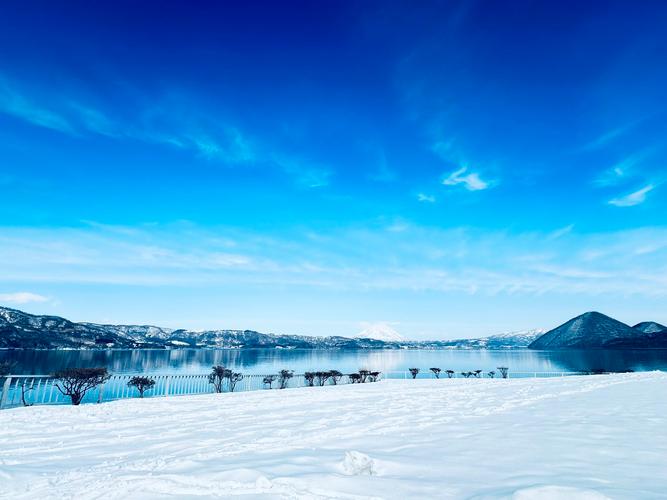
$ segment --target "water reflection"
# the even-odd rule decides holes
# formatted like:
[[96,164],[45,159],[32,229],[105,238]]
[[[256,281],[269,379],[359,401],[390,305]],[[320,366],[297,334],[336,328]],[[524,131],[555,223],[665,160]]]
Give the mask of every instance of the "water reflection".
[[335,369],[345,372],[357,371],[361,367],[384,372],[401,371],[417,366],[426,372],[431,366],[458,371],[475,369],[492,370],[499,366],[508,366],[513,371],[579,371],[599,369],[607,371],[619,371],[630,370],[641,371],[658,369],[667,370],[667,350],[593,351],[540,351],[520,350],[504,351],[470,350],[443,350],[439,351],[417,350],[358,350],[352,351],[312,350],[249,349],[203,350],[184,349],[180,350],[111,350],[89,351],[48,351],[38,350],[0,351],[0,361],[8,360],[14,363],[13,372],[19,374],[48,374],[59,369],[75,366],[104,366],[114,373],[207,373],[212,365],[221,364],[246,373],[268,374],[286,368],[301,372],[308,370]]

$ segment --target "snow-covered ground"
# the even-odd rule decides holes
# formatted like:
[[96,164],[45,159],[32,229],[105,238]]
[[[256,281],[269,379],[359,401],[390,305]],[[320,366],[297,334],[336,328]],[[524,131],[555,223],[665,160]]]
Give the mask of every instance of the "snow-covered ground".
[[545,379],[384,381],[374,384],[121,401],[98,405],[20,408],[0,411],[0,496],[4,498],[188,498],[244,496],[248,498],[369,498],[416,499],[435,498],[596,499],[605,497],[635,499],[665,498],[667,487],[667,373],[645,373]]

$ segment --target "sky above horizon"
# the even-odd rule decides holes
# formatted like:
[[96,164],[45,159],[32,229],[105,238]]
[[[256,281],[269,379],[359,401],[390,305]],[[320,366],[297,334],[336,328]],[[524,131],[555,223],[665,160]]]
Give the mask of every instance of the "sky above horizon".
[[360,1],[304,2],[3,2],[0,15],[0,305],[82,321],[149,324],[197,329],[240,328],[279,333],[352,335],[369,327],[387,327],[414,339],[466,337],[532,328],[552,328],[585,311],[598,310],[630,324],[649,319],[667,324],[667,6],[665,2],[485,2],[468,0],[417,3]]

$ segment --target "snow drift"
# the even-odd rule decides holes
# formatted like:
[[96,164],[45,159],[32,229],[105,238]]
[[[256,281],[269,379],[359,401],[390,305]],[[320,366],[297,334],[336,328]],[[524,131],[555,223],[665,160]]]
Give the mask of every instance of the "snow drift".
[[41,498],[188,498],[244,496],[255,499],[485,498],[662,499],[667,488],[667,398],[667,374],[659,372],[547,379],[503,379],[388,381],[372,384],[123,401],[76,407],[30,407],[0,411],[0,497],[16,499]]

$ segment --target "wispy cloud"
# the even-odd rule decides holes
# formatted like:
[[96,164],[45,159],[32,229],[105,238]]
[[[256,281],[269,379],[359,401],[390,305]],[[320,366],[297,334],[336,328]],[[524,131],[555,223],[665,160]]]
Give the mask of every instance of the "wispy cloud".
[[643,296],[664,296],[667,292],[667,228],[653,228],[594,234],[579,234],[571,229],[554,239],[551,233],[520,233],[494,232],[460,228],[442,230],[398,221],[390,226],[345,228],[326,232],[296,231],[273,237],[246,230],[223,228],[204,230],[190,224],[134,228],[130,231],[106,226],[92,226],[81,229],[36,229],[3,227],[0,232],[0,285],[49,283],[151,286],[214,286],[232,291],[239,286],[277,287],[281,290],[307,286],[315,289],[449,292],[486,295],[511,294],[536,295],[553,292],[566,295],[635,294]]
[[462,184],[467,190],[472,191],[484,190],[490,187],[489,182],[482,180],[478,173],[471,172],[467,174],[468,169],[467,167],[463,167],[449,174],[442,182],[443,185],[452,186]]
[[71,113],[76,116],[78,122],[83,130],[93,133],[109,137],[118,138],[125,136],[126,134],[120,131],[121,127],[107,116],[101,111],[92,107],[84,105],[78,102],[70,101],[67,106]]
[[211,160],[218,160],[224,163],[231,164],[240,164],[252,162],[257,159],[257,154],[251,142],[235,127],[226,127],[223,131],[218,133],[215,138],[206,133],[192,134],[189,133],[181,137],[175,136],[173,138],[172,144],[182,148],[191,148],[204,158]]
[[49,107],[30,99],[22,94],[10,84],[7,80],[0,76],[0,112],[11,115],[37,126],[69,134],[74,134],[75,130],[67,118],[49,108]]
[[612,199],[608,201],[608,204],[613,205],[619,207],[629,207],[639,205],[645,202],[647,197],[647,194],[653,190],[656,186],[650,184],[638,190],[621,197]]
[[600,187],[604,187],[617,185],[637,175],[637,166],[648,157],[651,153],[655,151],[655,148],[648,148],[628,156],[602,172],[594,181],[594,185]]
[[272,161],[282,169],[286,173],[295,179],[298,185],[307,188],[318,188],[327,186],[333,173],[328,167],[293,156],[276,155],[272,155]]
[[550,239],[557,239],[570,233],[571,233],[574,228],[574,224],[570,224],[570,225],[563,227],[552,232],[548,235],[549,240]]
[[433,203],[437,202],[435,196],[426,194],[421,192],[417,194],[417,199],[419,202],[428,203]]
[[[228,117],[218,116],[204,109],[182,93],[175,93],[166,98],[166,104],[158,98],[153,102],[142,102],[130,99],[123,114],[66,96],[56,95],[44,89],[38,92],[19,85],[0,75],[0,113],[8,114],[29,123],[83,139],[90,135],[98,135],[118,140],[130,140],[182,150],[209,161],[232,166],[250,165],[279,169],[292,178],[299,186],[312,188],[328,186],[333,170],[320,162],[303,159],[300,154],[280,152],[280,148],[251,137]],[[387,181],[393,179],[395,173],[389,169],[382,154],[377,180]]]
[[628,132],[638,124],[638,121],[634,121],[612,129],[605,132],[587,144],[582,148],[585,150],[595,150],[603,148]]
[[398,177],[397,173],[389,167],[385,152],[381,149],[378,154],[377,167],[375,171],[370,173],[369,178],[374,181],[379,182],[390,182],[395,181]]
[[615,185],[627,179],[628,173],[627,169],[620,165],[616,165],[604,171],[594,180],[594,185],[602,187]]
[[15,292],[11,293],[0,293],[0,303],[22,304],[47,302],[49,298],[41,295],[29,292]]
[[431,150],[442,159],[446,161],[456,160],[456,158],[452,158],[453,155],[455,155],[454,146],[454,141],[450,139],[451,140],[439,140],[433,143]]

